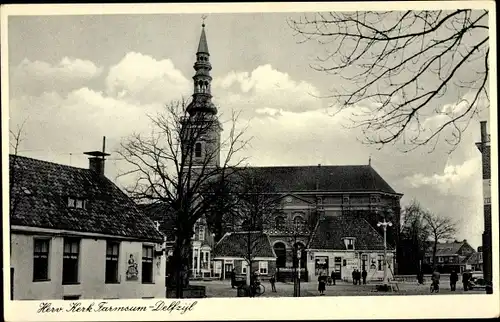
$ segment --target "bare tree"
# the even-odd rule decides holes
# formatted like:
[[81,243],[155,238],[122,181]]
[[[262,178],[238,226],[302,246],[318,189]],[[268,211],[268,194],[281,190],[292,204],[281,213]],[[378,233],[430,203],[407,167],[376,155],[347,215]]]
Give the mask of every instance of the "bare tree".
[[447,217],[441,217],[426,211],[424,215],[424,219],[428,227],[431,240],[432,240],[432,249],[433,267],[436,268],[436,260],[437,244],[441,241],[446,240],[453,239],[456,232],[456,223]]
[[419,202],[414,200],[403,209],[403,219],[401,225],[401,231],[399,243],[404,252],[400,258],[405,263],[400,263],[401,271],[406,270],[407,272],[416,273],[421,271],[421,264],[425,255],[428,240],[430,236],[429,227],[425,219],[427,211],[423,209]]
[[[175,233],[176,238],[173,257],[176,273],[174,279],[176,286],[176,297],[183,297],[183,289],[187,284],[188,270],[191,247],[191,240],[195,223],[208,211],[218,196],[211,188],[214,182],[224,182],[233,171],[228,171],[231,167],[240,165],[244,159],[233,160],[236,153],[240,152],[247,144],[243,137],[243,131],[236,130],[237,115],[233,114],[227,138],[221,141],[217,133],[221,128],[217,116],[207,112],[188,113],[187,108],[188,102],[182,100],[172,102],[166,106],[165,112],[150,117],[153,128],[151,135],[135,134],[123,142],[118,153],[132,168],[119,176],[132,177],[134,184],[126,189],[130,196],[137,201],[167,205],[174,215]],[[221,160],[221,150],[226,157]],[[203,151],[200,142],[203,142]]]
[[[312,68],[331,75],[334,83],[347,85],[333,89],[333,93],[327,97],[333,99],[336,113],[355,106],[351,116],[352,126],[361,128],[364,136],[363,141],[381,148],[386,144],[401,142],[407,146],[401,150],[408,151],[427,144],[433,150],[442,135],[452,150],[460,143],[462,132],[466,130],[472,118],[483,108],[489,108],[488,88],[489,62],[488,10],[459,9],[452,11],[442,11],[340,12],[306,14],[299,19],[289,19],[289,25],[301,38],[299,42],[316,41],[325,48],[325,55],[318,57]],[[457,106],[450,108],[446,99],[450,94],[454,95],[453,100],[458,101]],[[437,116],[438,124],[430,125],[425,120],[430,116]]]
[[18,159],[19,149],[20,145],[23,140],[23,136],[25,121],[14,130],[10,129],[9,134],[10,153],[9,158],[9,181],[10,197],[9,206],[10,216],[14,214],[20,201],[22,193],[25,192],[20,191],[21,187],[18,187],[19,183],[23,180],[20,176],[20,174],[17,170],[18,166]]
[[305,250],[318,224],[321,211],[317,204],[316,207],[309,212],[305,217],[297,216],[287,225],[285,233],[287,242],[292,245],[293,272],[294,290],[294,297],[300,297],[300,286],[299,269],[306,269],[305,265],[298,265],[305,260],[302,259],[306,256]]
[[279,195],[273,187],[273,183],[266,178],[258,175],[258,172],[250,168],[246,168],[238,173],[233,179],[234,185],[233,195],[235,196],[236,206],[233,216],[237,217],[235,220],[239,225],[239,233],[242,234],[241,241],[242,255],[248,266],[247,273],[247,284],[250,284],[250,277],[252,266],[254,259],[264,247],[269,246],[269,241],[267,236],[264,232],[269,225],[274,213],[279,209],[280,201]]

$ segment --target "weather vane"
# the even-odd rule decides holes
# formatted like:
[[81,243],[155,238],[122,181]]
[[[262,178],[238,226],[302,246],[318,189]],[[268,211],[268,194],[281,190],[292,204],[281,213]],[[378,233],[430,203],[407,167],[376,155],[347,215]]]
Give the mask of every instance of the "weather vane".
[[207,17],[207,15],[202,15],[202,27],[205,27],[205,20]]

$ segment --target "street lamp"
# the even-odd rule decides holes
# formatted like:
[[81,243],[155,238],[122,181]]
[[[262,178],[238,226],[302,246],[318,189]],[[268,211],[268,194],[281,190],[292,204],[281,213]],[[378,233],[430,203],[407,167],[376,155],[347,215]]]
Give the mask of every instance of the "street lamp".
[[379,227],[381,226],[383,227],[384,235],[384,275],[383,280],[384,286],[387,286],[388,283],[387,278],[387,242],[386,244],[387,227],[391,227],[392,226],[392,222],[387,222],[384,217],[384,221],[382,222],[377,223],[378,228]]
[[301,268],[301,249],[302,248],[298,247],[297,252],[298,272],[297,270],[297,297],[300,297],[300,286]]

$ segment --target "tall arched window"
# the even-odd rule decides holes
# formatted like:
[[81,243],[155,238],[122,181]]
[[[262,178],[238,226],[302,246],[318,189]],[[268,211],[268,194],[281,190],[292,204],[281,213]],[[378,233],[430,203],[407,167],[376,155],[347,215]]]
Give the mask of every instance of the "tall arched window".
[[286,265],[286,249],[285,244],[281,242],[277,242],[273,247],[277,257],[276,262],[276,266],[279,268],[285,267]]
[[275,220],[275,229],[280,230],[284,230],[285,228],[285,218],[282,216],[277,216]]
[[299,216],[295,216],[293,222],[295,231],[303,231],[305,228],[305,221],[302,216],[298,215]]

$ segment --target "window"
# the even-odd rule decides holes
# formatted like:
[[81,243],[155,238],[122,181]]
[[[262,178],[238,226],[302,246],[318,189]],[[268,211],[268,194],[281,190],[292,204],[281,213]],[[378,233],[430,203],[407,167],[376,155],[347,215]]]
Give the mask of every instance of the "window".
[[68,197],[68,207],[71,208],[82,209],[86,209],[86,200],[79,198]]
[[438,257],[438,262],[441,263],[444,261],[443,257]]
[[362,269],[364,270],[368,269],[367,268],[368,255],[366,254],[362,254]]
[[46,281],[50,278],[48,277],[49,257],[49,247],[50,239],[34,239],[34,253],[33,257],[34,261],[33,264],[33,281]]
[[203,241],[205,238],[205,227],[202,225],[200,225],[199,228],[199,240]]
[[75,202],[76,200],[74,198],[68,197],[68,207],[72,208],[75,207]]
[[200,144],[199,142],[195,144],[195,157],[199,158],[200,157],[202,156],[202,147],[201,142]]
[[153,247],[151,246],[143,246],[142,261],[142,283],[152,283],[153,281]]
[[354,250],[354,239],[352,238],[347,238],[345,239],[346,249],[350,250]]
[[268,262],[266,261],[260,261],[259,264],[259,273],[265,275],[269,274],[268,273]]
[[64,238],[63,261],[63,269],[62,284],[78,284],[78,276],[79,256],[80,240],[72,238]]
[[305,226],[305,222],[303,218],[300,216],[296,216],[294,219],[294,226],[295,230],[299,231],[303,231]]
[[284,230],[285,228],[285,218],[281,216],[278,216],[275,221],[275,226],[276,230]]
[[248,263],[246,261],[242,261],[242,271],[241,269],[242,274],[246,274],[247,273]]
[[106,251],[106,258],[105,279],[105,283],[118,283],[118,279],[119,247],[119,242],[107,242]]
[[378,271],[382,271],[384,269],[383,265],[384,259],[384,255],[378,255]]

